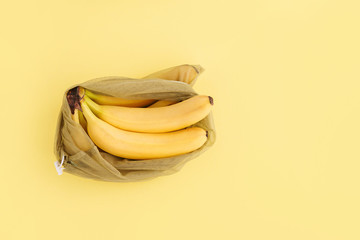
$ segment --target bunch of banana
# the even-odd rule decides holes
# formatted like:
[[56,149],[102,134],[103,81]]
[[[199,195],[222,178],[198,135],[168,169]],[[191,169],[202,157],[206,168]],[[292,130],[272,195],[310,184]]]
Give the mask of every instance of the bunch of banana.
[[[113,155],[125,158],[134,159],[149,159],[170,157],[191,152],[201,147],[207,140],[207,133],[203,128],[191,126],[204,118],[210,113],[213,103],[213,99],[209,96],[201,95],[197,95],[181,102],[170,102],[161,106],[163,103],[153,106],[145,107],[156,100],[128,100],[95,93],[85,89],[79,88],[80,101],[82,112],[75,111],[74,119],[84,127],[94,144],[103,150]],[[85,119],[81,119],[82,113]]]

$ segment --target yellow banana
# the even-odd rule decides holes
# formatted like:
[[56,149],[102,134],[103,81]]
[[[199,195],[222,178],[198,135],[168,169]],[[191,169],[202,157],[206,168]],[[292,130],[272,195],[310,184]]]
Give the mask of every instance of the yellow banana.
[[78,109],[75,109],[74,112],[74,114],[71,114],[71,117],[74,122],[79,123],[79,114]]
[[87,128],[87,123],[85,118],[82,112],[80,111],[78,111],[79,118],[79,122],[81,126],[82,126],[85,131],[88,131],[86,130]]
[[142,107],[147,106],[155,102],[157,100],[151,99],[135,100],[131,99],[127,99],[116,97],[108,96],[100,94],[97,94],[91,91],[87,90],[86,89],[85,94],[94,101],[99,104],[110,105],[122,106],[131,107]]
[[171,105],[176,103],[179,101],[164,100],[160,100],[156,102],[147,107],[148,108],[162,107]]
[[141,133],[126,131],[115,127],[103,121],[94,115],[88,106],[85,100],[81,104],[84,115],[87,121],[87,127],[89,136],[98,147],[107,152],[113,155],[120,157],[132,159],[144,159],[161,158],[174,156],[187,153],[195,150],[201,147],[207,140],[207,132],[201,128],[197,127],[194,127],[168,133]]
[[115,106],[99,105],[86,96],[83,98],[93,112],[101,119],[114,126],[122,129],[137,132],[168,132],[178,130],[189,126],[196,123],[206,117],[209,113],[213,104],[213,100],[210,96],[202,95],[197,95],[186,100],[169,106],[154,108],[135,108]]
[[79,113],[78,109],[75,109],[74,114],[71,115],[72,119],[75,121],[76,125],[75,127],[71,128],[70,134],[75,144],[79,149],[83,151],[87,151],[91,149],[93,146],[85,131],[84,131],[80,125],[79,117]]

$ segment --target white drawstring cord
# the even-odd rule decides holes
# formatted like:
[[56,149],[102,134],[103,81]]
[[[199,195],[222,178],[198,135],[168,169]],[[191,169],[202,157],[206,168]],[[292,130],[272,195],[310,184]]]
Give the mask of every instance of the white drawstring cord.
[[56,161],[54,162],[56,170],[57,170],[58,174],[58,175],[62,175],[63,173],[63,171],[64,167],[62,166],[64,162],[65,158],[65,155],[62,155],[62,159],[60,164],[58,161]]

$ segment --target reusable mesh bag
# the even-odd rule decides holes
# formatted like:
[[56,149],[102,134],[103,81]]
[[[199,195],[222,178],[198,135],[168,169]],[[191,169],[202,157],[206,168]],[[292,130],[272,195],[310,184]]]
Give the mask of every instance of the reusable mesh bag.
[[[54,149],[57,160],[55,164],[59,173],[65,172],[82,177],[98,180],[117,182],[130,182],[146,180],[161,176],[172,174],[178,171],[189,161],[195,158],[205,151],[214,144],[216,137],[212,113],[202,120],[194,125],[205,129],[208,133],[208,138],[205,144],[201,148],[189,153],[172,157],[155,159],[134,160],[118,157],[105,152],[95,146],[80,125],[73,121],[71,117],[71,111],[66,96],[68,91],[73,88],[79,86],[101,94],[129,99],[141,99],[174,100],[179,101],[187,99],[197,94],[192,87],[199,76],[204,70],[200,65],[190,65],[186,64],[162,70],[149,75],[141,79],[137,79],[125,77],[108,77],[93,79],[71,87],[65,91],[56,129],[55,141],[55,145]],[[78,148],[73,139],[72,133],[77,132],[83,132],[85,136],[92,146],[91,150],[83,151]]]

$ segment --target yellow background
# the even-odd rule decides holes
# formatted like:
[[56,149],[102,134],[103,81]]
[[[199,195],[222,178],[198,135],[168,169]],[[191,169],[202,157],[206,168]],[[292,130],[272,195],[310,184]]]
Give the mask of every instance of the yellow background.
[[[1,160],[0,237],[4,239],[241,239],[249,240],[286,239],[360,239],[359,225],[360,115],[360,65],[359,1],[339,0],[234,0],[212,1],[177,0],[79,1],[4,1],[0,4]],[[142,77],[153,72],[184,63],[199,64],[206,69],[195,86],[195,91],[213,96],[215,100],[214,111],[217,134],[217,143],[199,158],[190,162],[178,174],[138,183],[107,183],[83,179],[69,174],[57,175],[54,166],[53,144],[56,122],[63,94],[69,86],[97,77],[114,76]]]

